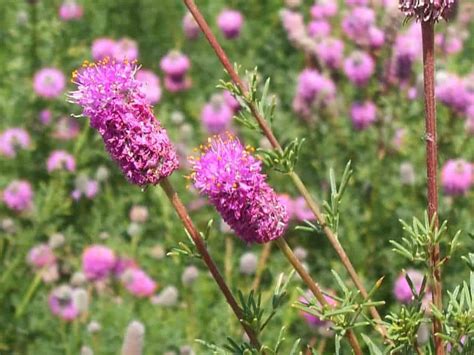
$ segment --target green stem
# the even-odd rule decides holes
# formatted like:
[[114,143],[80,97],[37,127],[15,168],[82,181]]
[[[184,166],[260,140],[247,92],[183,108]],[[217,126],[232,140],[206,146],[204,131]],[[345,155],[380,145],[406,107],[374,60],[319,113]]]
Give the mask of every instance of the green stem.
[[41,282],[41,273],[37,272],[27,291],[20,304],[16,310],[15,314],[15,318],[19,318],[24,312],[27,306]]

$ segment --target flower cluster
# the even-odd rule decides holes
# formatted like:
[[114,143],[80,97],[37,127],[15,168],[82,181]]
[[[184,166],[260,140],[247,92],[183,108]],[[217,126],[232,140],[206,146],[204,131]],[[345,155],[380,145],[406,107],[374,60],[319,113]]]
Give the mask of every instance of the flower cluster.
[[221,136],[216,136],[209,140],[209,144],[203,150],[202,155],[198,158],[190,158],[193,169],[191,176],[195,186],[202,194],[207,196],[211,202],[217,209],[225,221],[236,233],[241,239],[249,243],[264,243],[281,237],[287,227],[288,215],[284,206],[280,202],[274,191],[265,181],[266,176],[261,171],[261,161],[252,156],[250,148],[245,149],[237,138],[229,133]]
[[168,91],[173,93],[178,92],[185,91],[191,87],[191,79],[187,75],[191,65],[189,58],[185,55],[178,51],[170,51],[167,55],[162,58],[160,62],[160,66],[161,70],[165,73],[164,83],[165,87]]
[[456,4],[456,0],[399,0],[400,6],[401,11],[406,15],[412,17],[416,17],[416,19],[427,22],[430,21],[437,21],[441,18],[446,19],[447,16],[449,16],[449,12],[453,9]]
[[138,66],[127,61],[119,62],[112,60],[105,60],[96,64],[85,64],[82,69],[73,73],[73,80],[78,86],[76,91],[70,93],[71,101],[80,105],[83,109],[82,115],[90,117],[90,125],[99,132],[111,157],[116,161],[129,181],[140,186],[151,184],[155,185],[168,176],[178,168],[178,160],[174,149],[165,130],[155,118],[142,89],[142,83],[134,77]]

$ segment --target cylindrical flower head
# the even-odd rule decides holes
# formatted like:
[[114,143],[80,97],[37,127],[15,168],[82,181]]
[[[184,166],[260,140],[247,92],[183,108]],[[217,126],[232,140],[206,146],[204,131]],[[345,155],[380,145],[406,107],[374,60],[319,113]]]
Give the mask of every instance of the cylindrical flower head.
[[145,326],[141,322],[137,321],[132,321],[128,326],[126,330],[125,336],[123,342],[121,352],[122,355],[141,355],[143,350],[144,342],[145,330]]
[[261,161],[251,155],[252,148],[244,148],[237,138],[228,133],[228,134],[210,139],[200,158],[190,159],[193,169],[191,176],[194,182],[194,186],[199,190],[201,194],[206,195],[221,215],[224,220],[236,233],[240,238],[248,243],[265,243],[281,237],[287,227],[288,219],[288,214],[275,192],[265,181],[266,176],[261,172]]
[[82,265],[83,271],[87,278],[91,280],[99,280],[107,277],[111,273],[114,268],[116,264],[116,257],[113,251],[105,246],[99,245],[93,245],[86,248],[83,253],[82,258]]
[[227,105],[223,96],[219,94],[214,94],[209,103],[205,104],[201,112],[201,118],[204,126],[209,133],[214,134],[219,134],[224,132],[229,129],[232,121],[233,116],[233,112],[232,108]]
[[122,281],[127,290],[132,294],[138,297],[147,297],[152,295],[156,289],[157,285],[155,281],[141,269],[134,268],[130,268],[124,272],[122,276]]
[[78,86],[77,90],[69,94],[71,102],[79,104],[83,109],[83,115],[90,117],[90,125],[99,132],[112,159],[116,161],[124,174],[129,181],[140,186],[151,184],[156,185],[178,168],[179,164],[175,150],[170,141],[166,131],[155,118],[143,92],[142,83],[135,78],[137,66],[127,61],[122,62],[105,60],[96,64],[85,65],[81,70],[73,73],[73,80]]
[[410,17],[415,16],[417,20],[426,21],[424,22],[433,21],[437,21],[441,18],[446,18],[449,14],[450,10],[455,6],[456,0],[399,0],[399,7],[402,12],[406,15]]
[[53,68],[44,68],[35,73],[33,81],[33,87],[36,94],[44,98],[48,99],[52,99],[57,97],[61,95],[66,85],[66,80],[63,73],[59,69]]

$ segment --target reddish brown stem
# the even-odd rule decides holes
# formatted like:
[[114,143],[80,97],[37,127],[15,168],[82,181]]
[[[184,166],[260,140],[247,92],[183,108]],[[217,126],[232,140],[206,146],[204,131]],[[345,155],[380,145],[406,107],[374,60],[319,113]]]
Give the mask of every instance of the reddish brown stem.
[[[324,232],[347,270],[351,278],[363,297],[367,299],[368,293],[343,248],[339,242],[336,235],[326,226],[325,221],[316,203],[303,183],[297,174],[293,172],[290,175],[296,187],[303,196],[314,214],[319,224],[324,225]],[[183,0],[188,9],[196,21],[233,82],[237,85],[244,94],[247,94],[247,89],[231,64],[226,54],[193,0]],[[274,149],[281,151],[281,146],[272,131],[266,120],[260,114],[254,104],[250,104],[250,109],[258,124],[262,131],[269,141]],[[387,337],[387,333],[380,316],[375,307],[369,307],[373,318],[378,322],[377,329],[385,339]]]
[[[327,307],[334,307],[328,303],[325,297],[318,284],[313,279],[303,266],[299,260],[294,254],[292,250],[284,238],[283,237],[276,240],[275,239],[275,243],[280,249],[285,256],[292,265],[303,281],[321,305]],[[352,330],[348,330],[346,333],[348,340],[356,355],[362,355],[362,352],[360,346],[356,337]]]
[[223,294],[231,308],[247,334],[253,346],[257,349],[261,347],[258,339],[254,331],[243,322],[243,315],[241,310],[213,260],[208,252],[205,244],[199,232],[194,225],[188,214],[186,209],[176,192],[173,188],[168,179],[164,179],[161,183],[161,186],[169,199],[182,222],[184,226],[192,238],[196,248],[210,272]]
[[[424,85],[425,119],[426,133],[425,132],[426,148],[427,182],[428,198],[428,214],[430,221],[433,221],[436,230],[438,227],[438,215],[437,217],[438,203],[437,172],[437,141],[436,118],[436,108],[434,84],[434,67],[435,63],[434,52],[434,21],[422,21],[421,26],[422,31],[423,51]],[[434,244],[430,251],[430,266],[432,275],[432,299],[434,304],[438,309],[442,309],[442,292],[441,269],[439,264],[440,256],[439,244]],[[442,338],[435,335],[435,350],[437,355],[445,355]],[[442,327],[441,323],[437,318],[433,316],[433,329],[435,334],[442,332]]]

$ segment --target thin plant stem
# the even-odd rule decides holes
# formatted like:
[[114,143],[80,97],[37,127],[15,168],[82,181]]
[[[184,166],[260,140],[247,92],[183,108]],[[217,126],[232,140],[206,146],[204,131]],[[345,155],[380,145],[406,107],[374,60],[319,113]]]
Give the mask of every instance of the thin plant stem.
[[16,310],[15,314],[15,318],[19,318],[23,314],[26,309],[27,305],[28,305],[41,282],[41,273],[37,272],[28,289],[20,304]]
[[227,301],[239,321],[247,334],[252,344],[256,349],[260,349],[261,345],[255,333],[248,325],[243,322],[243,313],[218,269],[214,261],[208,252],[204,241],[199,232],[194,225],[184,205],[168,179],[164,179],[160,185],[170,201],[186,229],[192,238],[196,248]]
[[[438,215],[437,217],[438,203],[437,172],[438,164],[437,155],[436,107],[434,85],[434,67],[435,63],[434,52],[434,21],[421,21],[423,48],[424,88],[425,116],[425,122],[426,130],[425,134],[426,148],[427,188],[428,215],[431,222],[434,222],[434,228],[438,229]],[[442,309],[442,288],[440,258],[440,249],[438,243],[434,243],[431,248],[430,253],[430,263],[432,286],[432,299],[433,303],[438,309]],[[433,315],[433,329],[435,336],[435,353],[438,355],[444,355],[445,352],[442,339],[435,334],[442,332],[442,326],[440,321]]]
[[[325,224],[325,220],[319,208],[302,181],[296,173],[292,172],[290,176],[294,184],[305,199],[316,218],[318,222],[323,228],[325,234],[338,255],[354,283],[364,298],[368,298],[368,293],[334,232]],[[233,82],[239,87],[244,94],[248,92],[244,84],[231,64],[226,54],[193,0],[183,0],[188,9],[193,16]],[[260,114],[256,106],[250,102],[249,107],[260,128],[269,141],[273,148],[278,151],[282,150],[281,146],[267,122]],[[375,307],[370,307],[370,312],[377,324],[376,328],[383,337],[387,339],[387,333],[380,315]]]
[[233,269],[232,265],[233,251],[233,240],[231,236],[227,235],[226,237],[225,235],[225,253],[224,270],[226,282],[230,285],[232,281],[232,273]]
[[[275,243],[280,249],[304,282],[321,305],[327,307],[333,307],[327,301],[324,295],[319,286],[312,278],[303,266],[299,260],[294,254],[292,250],[284,238],[283,237],[276,240],[275,239]],[[352,330],[348,330],[346,333],[347,338],[353,349],[356,355],[362,354],[362,351],[355,335]]]
[[264,244],[256,270],[254,279],[251,288],[256,291],[259,287],[261,280],[262,275],[271,252],[272,244],[271,242]]

